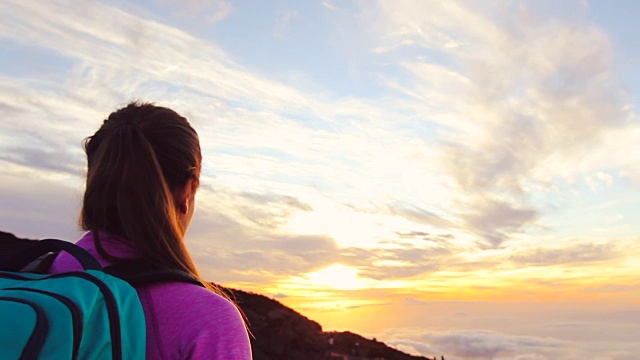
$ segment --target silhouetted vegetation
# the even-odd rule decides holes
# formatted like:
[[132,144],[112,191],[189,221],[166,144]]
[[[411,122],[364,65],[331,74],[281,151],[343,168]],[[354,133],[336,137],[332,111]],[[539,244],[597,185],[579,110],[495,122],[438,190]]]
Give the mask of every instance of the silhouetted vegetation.
[[383,343],[373,339],[368,339],[350,332],[323,332],[321,326],[316,322],[283,305],[277,301],[258,294],[250,293],[234,289],[228,289],[246,315],[250,323],[250,330],[253,335],[252,342],[252,348],[255,360],[324,360],[328,359],[353,360],[428,360],[424,357],[413,356],[389,347]]

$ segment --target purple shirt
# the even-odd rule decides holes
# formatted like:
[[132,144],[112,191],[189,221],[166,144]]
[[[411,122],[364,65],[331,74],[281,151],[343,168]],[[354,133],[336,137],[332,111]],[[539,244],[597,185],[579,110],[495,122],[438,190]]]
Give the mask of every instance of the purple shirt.
[[[248,360],[252,359],[249,338],[241,316],[236,307],[225,298],[197,285],[177,282],[167,282],[139,287],[138,292],[145,314],[147,331],[146,359],[199,359],[230,360]],[[137,258],[135,251],[122,239],[100,233],[101,243],[108,253],[120,258]],[[67,253],[61,253],[55,260],[51,268],[51,274],[82,269],[77,261]],[[112,265],[97,253],[92,235],[88,233],[76,244],[85,249],[99,261],[102,266]]]

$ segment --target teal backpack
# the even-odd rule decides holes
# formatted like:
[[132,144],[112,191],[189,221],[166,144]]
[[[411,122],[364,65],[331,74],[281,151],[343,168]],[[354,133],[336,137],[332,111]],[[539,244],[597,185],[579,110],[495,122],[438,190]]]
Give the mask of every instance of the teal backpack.
[[[129,261],[104,269],[86,250],[63,240],[47,239],[36,242],[7,262],[0,265],[0,359],[6,360],[15,359],[145,359],[146,333],[144,313],[134,286],[163,281],[182,281],[203,285],[183,272],[155,269],[142,261]],[[40,273],[48,267],[54,254],[61,251],[66,251],[78,260],[84,270],[55,274]]]

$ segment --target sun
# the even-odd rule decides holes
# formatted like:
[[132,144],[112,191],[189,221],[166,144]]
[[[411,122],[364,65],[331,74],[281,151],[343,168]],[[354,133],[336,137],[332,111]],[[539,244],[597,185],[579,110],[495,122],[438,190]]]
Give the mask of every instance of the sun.
[[365,213],[356,211],[331,204],[313,204],[314,210],[296,213],[288,221],[285,230],[291,233],[300,234],[325,234],[335,240],[338,246],[343,247],[374,248],[379,246],[379,242],[387,239],[395,234],[397,225],[397,219],[385,215]]
[[355,290],[367,288],[371,286],[371,282],[358,276],[358,270],[353,267],[340,264],[335,264],[310,273],[305,274],[302,278],[312,285],[338,290]]

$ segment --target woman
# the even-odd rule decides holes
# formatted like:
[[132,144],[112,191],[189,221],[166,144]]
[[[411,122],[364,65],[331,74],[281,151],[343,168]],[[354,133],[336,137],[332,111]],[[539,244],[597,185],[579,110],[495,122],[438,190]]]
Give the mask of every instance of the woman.
[[[142,259],[157,267],[182,270],[201,280],[209,289],[186,283],[170,282],[142,286],[137,290],[145,313],[147,329],[147,359],[211,359],[240,360],[251,359],[250,343],[242,317],[235,305],[219,290],[201,279],[183,241],[194,211],[194,198],[198,188],[202,157],[197,134],[185,119],[170,109],[149,104],[133,103],[112,113],[96,133],[85,141],[88,169],[80,221],[83,229],[89,232],[76,243],[86,249],[105,267],[127,259]],[[51,269],[52,273],[77,270],[79,266],[71,256],[63,252],[54,262]]]

